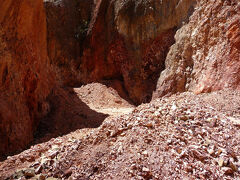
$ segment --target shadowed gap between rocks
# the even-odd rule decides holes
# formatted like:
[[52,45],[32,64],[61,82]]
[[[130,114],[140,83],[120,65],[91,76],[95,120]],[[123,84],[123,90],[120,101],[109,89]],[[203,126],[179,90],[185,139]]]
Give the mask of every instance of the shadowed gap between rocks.
[[4,160],[10,155],[14,155],[20,153],[26,149],[30,148],[30,146],[48,141],[52,138],[56,138],[56,137],[65,135],[78,129],[89,128],[95,128],[99,127],[102,123],[109,115],[103,113],[97,112],[93,110],[79,98],[72,88],[58,88],[53,90],[52,94],[48,96],[48,101],[50,105],[50,109],[48,115],[44,118],[40,120],[34,134],[34,140],[30,143],[28,147],[19,150],[13,153],[0,156],[0,161]]
[[97,112],[93,110],[79,98],[72,88],[66,88],[60,89],[55,90],[49,98],[49,101],[51,105],[49,115],[41,120],[38,126],[34,136],[34,140],[33,144],[45,142],[55,137],[64,135],[69,133],[78,129],[87,128],[95,128],[99,127],[102,123],[109,115]]
[[114,88],[112,89],[116,90],[120,97],[127,101],[128,103],[132,105],[136,105],[130,98],[127,90],[124,85],[124,81],[122,77],[118,79],[107,79],[101,80],[98,82],[105,85],[109,88]]

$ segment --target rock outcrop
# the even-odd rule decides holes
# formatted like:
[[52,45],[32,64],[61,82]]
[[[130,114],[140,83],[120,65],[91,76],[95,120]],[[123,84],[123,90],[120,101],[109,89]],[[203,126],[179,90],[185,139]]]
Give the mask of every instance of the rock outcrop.
[[200,0],[195,11],[191,17],[189,23],[178,30],[175,36],[176,42],[171,48],[166,59],[166,69],[161,74],[157,86],[157,90],[154,94],[154,98],[173,93],[187,91],[192,91],[195,93],[209,92],[227,88],[240,89],[240,7],[240,2],[237,0],[230,0],[226,1],[220,0],[214,1]]
[[72,86],[81,84],[80,77],[79,67],[80,61],[80,57],[82,53],[83,49],[83,42],[86,36],[88,25],[91,17],[91,13],[94,4],[92,0],[77,0],[57,0],[59,1],[45,0],[44,5],[46,10],[47,22],[47,30],[48,54],[51,64],[53,64],[60,75],[60,81],[65,85]]
[[59,0],[61,1],[45,1],[45,5],[47,13],[48,33],[48,53],[51,63],[55,65],[60,74],[63,84],[73,86],[104,80],[121,81],[124,86],[119,89],[125,89],[133,102],[137,104],[150,101],[152,93],[155,88],[160,72],[165,69],[164,62],[170,46],[174,43],[174,37],[176,30],[184,24],[188,22],[188,18],[194,10],[195,0],[183,0],[161,1],[163,0],[139,1],[130,0],[124,1],[120,0],[114,1],[102,0],[85,2],[87,1]]
[[54,83],[54,77],[50,72],[49,63],[47,57],[46,26],[46,21],[44,8],[42,0],[2,0],[0,7],[0,155],[4,152],[10,153],[15,150],[18,150],[26,146],[33,138],[33,132],[40,118],[47,114],[49,110],[49,105],[45,100],[49,93]]
[[150,101],[152,92],[155,88],[159,74],[164,68],[165,58],[170,47],[174,42],[174,36],[176,29],[182,26],[183,22],[187,22],[194,8],[195,0],[186,0],[182,1],[178,0],[166,1],[158,0],[142,1],[126,0],[128,1],[119,0],[115,1],[101,0],[96,3],[92,16],[88,31],[87,39],[85,42],[80,68],[82,81],[86,83],[93,81],[98,81],[104,79],[114,79],[123,80],[126,89],[131,99],[136,103]]

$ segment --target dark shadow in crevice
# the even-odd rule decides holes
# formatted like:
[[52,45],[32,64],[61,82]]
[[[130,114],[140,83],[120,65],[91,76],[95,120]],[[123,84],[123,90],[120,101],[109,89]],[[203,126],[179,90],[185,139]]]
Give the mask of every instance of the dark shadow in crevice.
[[20,149],[12,153],[7,153],[4,155],[0,155],[0,162],[1,162],[7,159],[7,156],[12,156],[20,153],[29,148],[33,145],[46,142],[53,138],[65,135],[78,129],[89,128],[95,128],[99,127],[102,123],[109,115],[97,112],[93,110],[79,98],[72,88],[60,88],[54,89],[47,99],[50,105],[50,109],[48,115],[45,117],[40,119],[37,127],[34,133],[34,139],[29,145],[22,149]]
[[[156,73],[158,74],[157,78],[154,78],[153,81],[154,87],[152,89],[151,94],[149,97],[148,95],[149,101],[146,102],[150,102],[153,98],[153,94],[157,91],[158,86],[157,88],[157,84],[162,72],[167,69],[166,65],[167,57],[170,50],[172,46],[176,43],[175,36],[178,30],[182,28],[183,26],[184,25],[189,23],[191,17],[195,10],[195,7],[197,3],[195,0],[195,2],[191,2],[191,4],[188,9],[188,12],[185,18],[183,19],[182,20],[180,24],[179,22],[179,25],[172,28],[173,32],[174,32],[170,38],[172,38],[172,43],[168,48],[166,52],[164,54],[164,64],[163,68],[159,71]],[[171,30],[166,31],[168,32]],[[167,93],[166,91],[165,96]],[[170,78],[169,80],[171,80]],[[159,88],[161,88],[160,86]],[[169,91],[168,89],[167,91]]]
[[34,140],[31,145],[40,143],[48,141],[52,138],[55,138],[59,136],[65,135],[78,129],[87,128],[95,128],[99,127],[102,123],[109,115],[97,112],[89,108],[77,95],[72,88],[59,88],[53,91],[51,95],[49,96],[48,100],[51,104],[50,111],[46,117],[40,120],[39,124],[35,132],[34,136]]
[[117,91],[119,96],[125,100],[130,104],[135,106],[136,105],[130,98],[128,92],[125,87],[124,85],[124,81],[123,78],[120,78],[116,79],[107,79],[99,81],[99,83],[103,84],[109,88],[109,87],[112,88]]

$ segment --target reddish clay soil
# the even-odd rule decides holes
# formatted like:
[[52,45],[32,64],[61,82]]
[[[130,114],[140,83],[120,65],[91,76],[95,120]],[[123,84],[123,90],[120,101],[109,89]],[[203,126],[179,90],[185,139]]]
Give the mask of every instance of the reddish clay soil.
[[98,112],[104,113],[105,114],[114,115],[125,114],[130,112],[133,110],[134,106],[129,104],[126,100],[122,99],[118,94],[112,87],[108,88],[104,85],[97,83],[93,83],[80,87],[82,88],[74,88],[74,90],[79,98],[92,109]]
[[56,91],[53,94],[55,95],[51,97],[50,101],[52,105],[51,110],[48,116],[41,121],[35,134],[34,144],[45,142],[52,138],[64,135],[69,133],[78,129],[87,128],[96,128],[100,126],[104,120],[106,118],[111,115],[117,115],[131,112],[133,110],[134,106],[130,104],[125,100],[118,95],[117,91],[112,88],[102,84],[98,83],[93,83],[77,88],[68,88],[54,90]]
[[[101,126],[96,128],[81,129],[61,137],[54,138],[47,142],[33,146],[29,149],[17,155],[9,157],[5,161],[0,163],[0,179],[37,179],[100,179],[240,179],[240,143],[240,116],[239,112],[240,108],[240,92],[228,90],[197,95],[187,92],[157,99],[148,104],[143,104],[134,109],[131,113],[127,114],[117,115],[115,109],[122,108],[132,108],[123,99],[120,106],[118,97],[106,91],[101,84],[94,88],[94,83],[75,90],[80,97],[91,107],[96,110],[107,113],[106,109],[113,109],[114,116],[110,116],[104,120]],[[113,98],[110,102],[106,101],[106,97]],[[95,92],[100,92],[96,97]]]

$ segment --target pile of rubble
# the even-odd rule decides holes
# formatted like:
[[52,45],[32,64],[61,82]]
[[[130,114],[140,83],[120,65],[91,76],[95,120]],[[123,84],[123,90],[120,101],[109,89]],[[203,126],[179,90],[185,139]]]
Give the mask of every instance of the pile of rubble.
[[195,95],[190,93],[184,93],[158,99],[148,104],[143,104],[136,108],[132,113],[115,117],[109,116],[99,128],[78,130],[65,136],[53,139],[48,142],[34,146],[30,149],[18,155],[9,158],[4,162],[0,163],[0,169],[2,178],[11,179],[18,178],[22,179],[32,177],[40,179],[100,179],[235,179],[240,178],[240,120],[239,116],[240,102],[240,93],[229,91],[221,91],[219,92],[199,95]]

